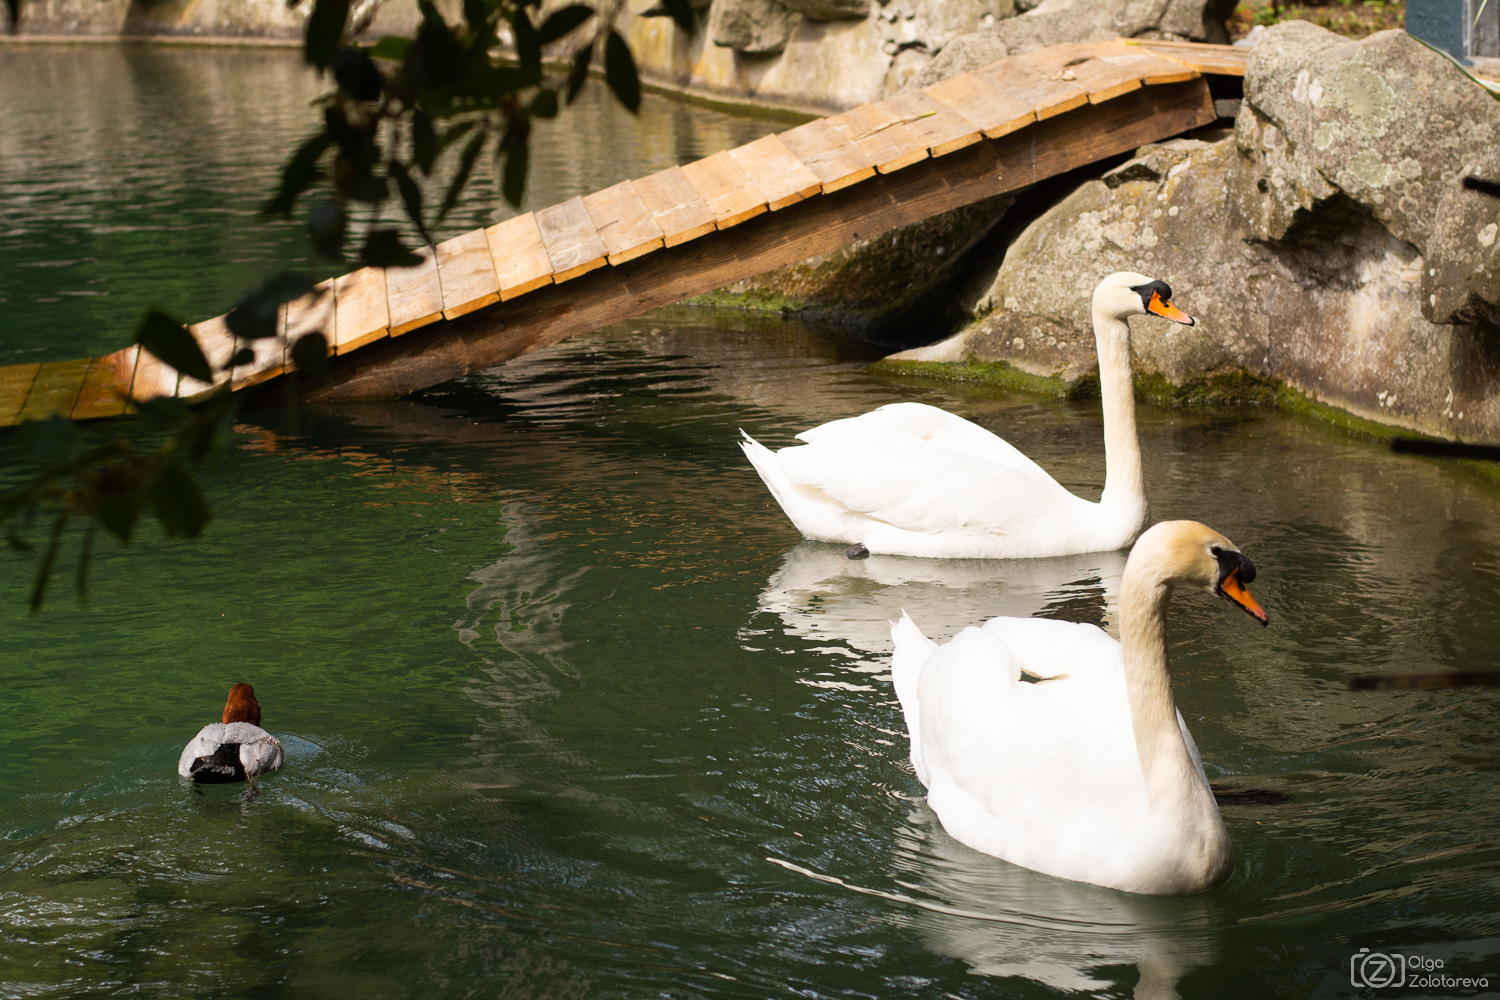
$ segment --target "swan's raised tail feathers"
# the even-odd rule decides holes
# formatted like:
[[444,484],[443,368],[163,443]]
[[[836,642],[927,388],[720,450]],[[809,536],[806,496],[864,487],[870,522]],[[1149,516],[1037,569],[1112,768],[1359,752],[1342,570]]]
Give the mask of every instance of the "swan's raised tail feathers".
[[918,694],[921,675],[924,666],[938,647],[922,633],[907,613],[903,610],[901,620],[892,624],[892,638],[894,646],[891,671],[893,684],[906,720],[910,742],[910,754],[913,766],[919,779],[926,787],[928,778],[921,752],[920,709]]

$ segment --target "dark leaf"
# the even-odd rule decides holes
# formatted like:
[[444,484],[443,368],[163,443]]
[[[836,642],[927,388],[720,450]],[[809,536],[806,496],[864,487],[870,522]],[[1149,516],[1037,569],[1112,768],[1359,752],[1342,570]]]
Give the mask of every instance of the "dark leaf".
[[556,91],[549,88],[542,88],[535,96],[528,110],[532,116],[549,120],[557,115],[559,108],[558,97]]
[[430,117],[419,109],[413,110],[412,123],[413,161],[421,170],[424,175],[430,175],[439,152],[437,137]]
[[405,59],[413,44],[411,39],[399,36],[385,36],[367,51],[372,58],[400,61]]
[[421,190],[398,160],[392,159],[388,165],[388,172],[394,179],[409,217],[428,244],[432,242],[423,219],[423,199]]
[[292,359],[298,371],[315,376],[325,373],[328,369],[328,346],[326,338],[320,333],[309,333],[298,338],[292,347]]
[[10,32],[14,33],[19,23],[20,14],[21,0],[6,0],[7,14],[7,25]]
[[162,311],[150,309],[137,329],[135,341],[156,357],[178,371],[204,382],[212,381],[212,371],[197,342],[185,326]]
[[54,522],[47,548],[37,572],[33,589],[29,602],[29,610],[34,615],[40,610],[61,543],[63,532],[69,518],[68,511],[60,512]]
[[365,51],[355,46],[346,46],[338,51],[333,63],[333,73],[340,90],[355,100],[368,102],[378,100],[381,94],[383,78],[375,63]]
[[136,410],[150,427],[156,430],[176,430],[191,414],[190,405],[177,397],[161,396],[135,403]]
[[439,153],[445,150],[460,138],[474,128],[478,122],[470,120],[455,125],[445,131],[439,144]]
[[189,472],[178,462],[169,462],[159,470],[151,487],[152,510],[169,537],[197,538],[213,516],[198,486]]
[[343,253],[342,249],[347,230],[347,215],[343,207],[335,202],[324,200],[313,206],[309,213],[307,228],[310,239],[317,252],[330,260],[343,261]]
[[351,177],[344,187],[345,192],[355,200],[371,204],[377,204],[389,197],[389,187],[385,178],[374,175],[367,166],[357,166],[351,172]]
[[588,71],[593,52],[593,44],[586,44],[576,49],[568,74],[566,102],[571,105],[587,79]]
[[12,523],[7,525],[7,543],[12,550],[23,552],[34,551],[34,545],[24,539],[16,530],[16,526]]
[[486,24],[490,8],[483,0],[463,0],[463,9],[465,20],[471,32],[478,33],[482,31]]
[[540,66],[541,56],[541,44],[540,37],[530,18],[530,14],[523,8],[518,8],[512,15],[511,21],[515,44],[517,59],[522,69],[527,70]]
[[487,137],[486,132],[480,131],[469,141],[462,154],[459,167],[450,183],[436,221],[440,224],[456,204],[466,184]]
[[312,184],[321,178],[322,173],[316,165],[331,143],[331,136],[324,130],[305,140],[284,168],[281,183],[277,192],[261,209],[262,214],[289,215],[297,198]]
[[93,553],[93,549],[97,531],[97,525],[90,524],[85,534],[78,561],[75,579],[75,591],[79,600],[86,603],[89,578],[89,569]]
[[347,20],[349,9],[348,0],[315,0],[314,8],[307,21],[304,52],[306,61],[320,69],[326,69],[333,63]]
[[668,12],[679,29],[690,36],[696,34],[697,27],[691,0],[661,0],[662,5]]
[[370,234],[360,252],[360,259],[369,266],[386,267],[410,267],[422,263],[421,257],[407,250],[402,246],[398,231],[393,229],[376,230]]
[[465,52],[455,39],[451,30],[430,0],[419,0],[419,7],[424,17],[417,31],[413,49],[406,64],[419,91],[431,87],[442,87],[455,83],[461,76],[464,68]]
[[225,317],[226,327],[236,336],[247,341],[277,336],[281,306],[314,291],[312,279],[305,272],[287,271],[274,275],[240,301]]
[[342,157],[360,166],[369,167],[379,160],[379,152],[375,145],[370,127],[358,128],[348,120],[343,109],[335,106],[329,106],[324,109],[325,126],[328,134],[339,146]]
[[640,104],[640,85],[636,66],[627,44],[618,32],[612,30],[606,42],[605,53],[605,73],[607,82],[622,105],[632,112],[637,112]]
[[60,464],[74,457],[78,446],[77,428],[71,421],[60,415],[54,415],[45,420],[33,421],[23,424],[18,433],[18,440],[31,456],[49,464]]
[[139,515],[139,509],[132,497],[106,497],[97,504],[95,515],[100,523],[123,544],[129,544]]
[[528,146],[526,133],[507,135],[506,144],[506,160],[502,182],[502,193],[508,203],[518,208],[524,194],[528,165]]
[[540,43],[544,45],[554,42],[564,37],[586,22],[594,13],[593,9],[584,5],[570,5],[550,14],[538,32]]
[[231,359],[230,364],[231,367],[238,367],[250,364],[255,358],[255,353],[253,349],[246,347],[236,352]]

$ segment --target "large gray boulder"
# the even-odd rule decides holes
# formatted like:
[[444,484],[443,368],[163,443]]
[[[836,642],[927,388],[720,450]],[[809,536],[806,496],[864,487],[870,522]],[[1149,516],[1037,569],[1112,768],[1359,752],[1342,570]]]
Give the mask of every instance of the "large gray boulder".
[[1031,373],[1078,378],[1096,367],[1088,304],[1093,285],[1110,271],[1133,270],[1166,280],[1199,325],[1190,329],[1145,318],[1133,322],[1138,374],[1166,392],[1214,397],[1265,394],[1281,383],[1360,417],[1446,436],[1500,441],[1500,366],[1495,249],[1500,203],[1459,188],[1458,179],[1467,169],[1500,178],[1500,105],[1449,61],[1396,31],[1353,42],[1303,23],[1275,26],[1251,57],[1235,136],[1213,143],[1179,140],[1143,148],[1134,159],[1076,190],[1021,233],[973,307],[978,319],[944,343],[896,356],[907,360],[1002,360]]
[[907,88],[919,88],[1011,55],[1019,55],[1056,44],[1109,40],[1120,37],[1169,38],[1218,43],[1228,42],[1225,24],[1238,0],[1045,0],[1019,16],[996,21],[987,29],[954,39],[926,67],[906,84]]
[[714,0],[708,23],[708,35],[715,45],[750,54],[770,55],[782,52],[803,15],[775,0]]

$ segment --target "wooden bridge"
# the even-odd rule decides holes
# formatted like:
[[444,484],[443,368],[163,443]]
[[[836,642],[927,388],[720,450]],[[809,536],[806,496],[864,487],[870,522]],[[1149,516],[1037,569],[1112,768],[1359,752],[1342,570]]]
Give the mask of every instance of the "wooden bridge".
[[280,336],[237,344],[220,316],[189,327],[216,370],[247,345],[256,355],[209,384],[179,373],[136,346],[98,358],[0,367],[0,428],[60,413],[76,420],[128,413],[131,402],[166,395],[192,398],[229,383],[234,391],[275,379],[291,369],[290,343],[305,332],[323,330],[333,354],[327,374],[301,380],[299,396],[313,402],[393,397],[499,364],[546,345],[1070,170],[1211,123],[1217,118],[1204,74],[1244,76],[1246,50],[1223,46],[1125,41],[1052,46],[797,128],[456,237],[424,251],[424,263],[412,268],[366,268],[323,283],[324,293],[284,307]]

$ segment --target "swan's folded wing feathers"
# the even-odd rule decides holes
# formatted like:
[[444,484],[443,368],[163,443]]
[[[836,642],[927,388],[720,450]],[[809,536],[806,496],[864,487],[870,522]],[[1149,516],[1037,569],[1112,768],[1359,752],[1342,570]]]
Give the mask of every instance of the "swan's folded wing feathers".
[[1092,624],[1036,618],[997,617],[984,623],[982,628],[998,637],[1031,675],[1044,678],[1066,674],[1071,677],[1090,678],[1105,670],[1123,671],[1119,642]]
[[877,444],[882,441],[904,438],[925,442],[934,447],[987,461],[1026,474],[1050,479],[1047,473],[1029,458],[1002,438],[972,422],[936,407],[915,402],[904,402],[885,405],[863,415],[829,422],[796,435],[797,439],[810,443]]

